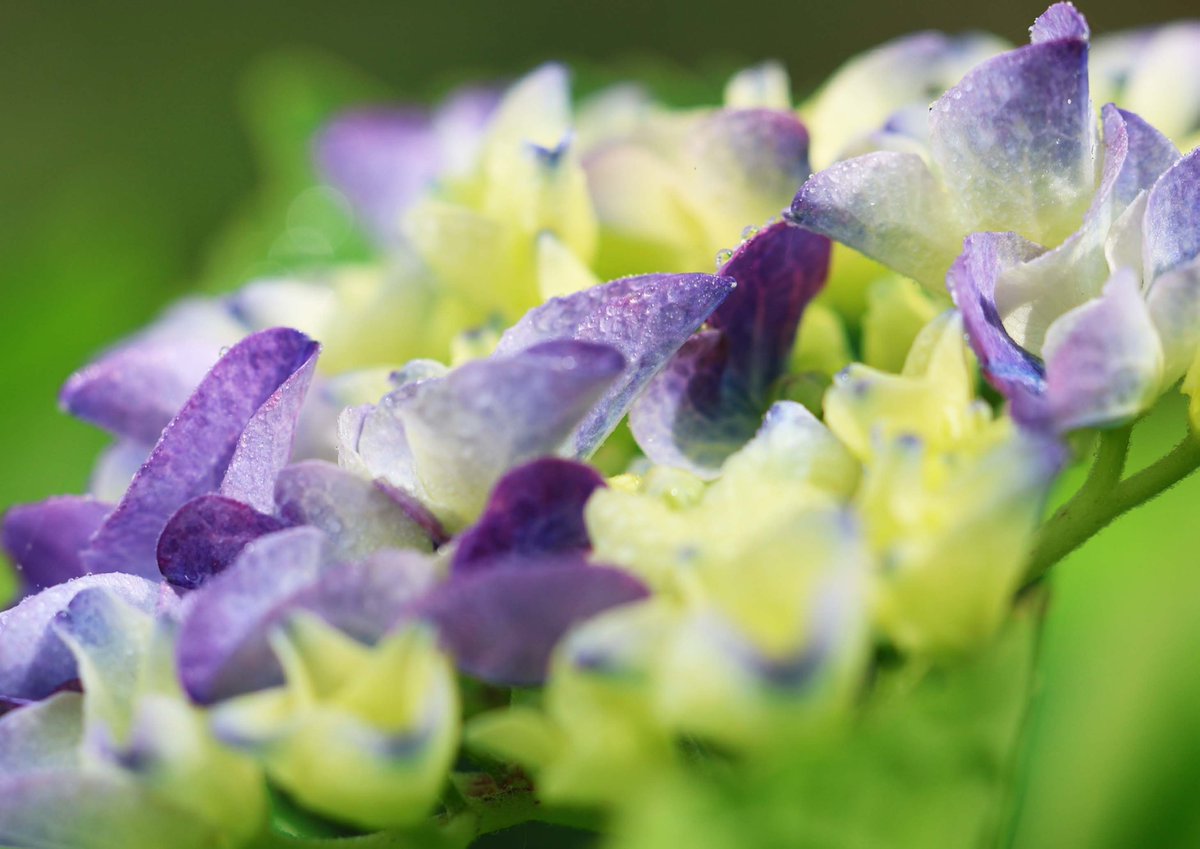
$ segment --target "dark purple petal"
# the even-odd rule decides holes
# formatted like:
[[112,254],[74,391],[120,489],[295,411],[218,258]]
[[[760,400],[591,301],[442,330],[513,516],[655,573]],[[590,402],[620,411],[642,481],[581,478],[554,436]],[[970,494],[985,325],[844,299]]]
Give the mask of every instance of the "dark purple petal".
[[593,469],[580,463],[554,458],[542,458],[511,471],[498,482],[479,521],[459,537],[451,566],[451,575],[467,575],[505,565],[519,567],[570,552],[585,553],[591,548],[583,513],[585,504],[595,490],[605,485],[602,477]]
[[114,507],[89,497],[69,495],[54,497],[39,503],[14,506],[4,515],[0,544],[16,566],[27,589],[35,591],[61,583],[86,573],[79,554]]
[[1005,271],[1040,255],[1042,249],[1013,233],[977,233],[966,238],[962,254],[951,267],[947,280],[949,289],[962,316],[968,339],[989,382],[1011,402],[1013,415],[1020,423],[1043,428],[1047,423],[1044,401],[1045,379],[1042,364],[1015,343],[1004,328],[995,305],[995,282]]
[[275,499],[280,517],[290,525],[312,525],[326,532],[333,540],[339,560],[356,561],[381,548],[412,548],[431,551],[432,541],[428,530],[406,510],[406,504],[393,499],[394,489],[381,487],[335,465],[321,461],[308,461],[283,468],[275,482]]
[[1038,17],[1030,31],[1031,43],[1035,44],[1066,39],[1087,40],[1090,34],[1089,26],[1082,14],[1069,2],[1060,2],[1051,6],[1042,15]]
[[1151,280],[1188,262],[1200,254],[1200,148],[1183,157],[1161,176],[1152,188],[1148,199],[1144,222],[1145,258],[1147,279]]
[[499,355],[512,354],[549,340],[571,339],[608,345],[618,350],[626,362],[623,371],[578,427],[574,435],[575,457],[588,457],[617,425],[643,386],[715,310],[736,285],[731,279],[699,274],[653,274],[619,280],[550,301],[528,313],[502,336],[495,352]]
[[159,584],[136,576],[121,574],[85,575],[26,598],[15,607],[0,613],[0,700],[35,700],[44,698],[78,678],[75,658],[51,625],[80,593],[98,588],[111,593],[133,606],[149,613],[157,610],[163,601]]
[[803,311],[823,287],[828,275],[831,246],[827,238],[782,221],[769,226],[741,245],[718,274],[736,280],[737,287],[709,317],[709,324],[725,334],[728,346],[727,366],[731,377],[744,387],[747,395],[765,409],[770,389],[786,368]]
[[187,597],[177,641],[177,658],[181,682],[191,698],[203,704],[281,683],[282,672],[268,642],[268,631],[295,607],[297,597],[312,587],[331,564],[330,544],[325,534],[315,528],[301,527],[265,536],[247,545],[230,566]]
[[1053,6],[1033,29],[1034,43],[998,56],[976,67],[930,108],[931,152],[948,193],[968,231],[1015,231],[1044,245],[1056,244],[1074,230],[1095,188],[1094,164],[1096,127],[1088,89],[1086,24],[1071,10]]
[[440,150],[428,115],[421,110],[373,108],[353,110],[339,115],[322,130],[316,139],[315,154],[318,167],[324,178],[346,197],[365,228],[382,242],[393,242],[399,235],[402,214],[437,175],[441,161]]
[[689,339],[663,370],[656,375],[636,401],[630,413],[630,427],[640,448],[654,463],[685,469],[707,480],[715,477],[725,459],[755,435],[764,409],[743,392],[737,382],[728,380],[729,344],[722,331],[704,331]]
[[[212,369],[163,434],[119,504],[99,530],[81,559],[89,572],[123,571],[158,578],[156,543],[166,521],[181,506],[196,496],[218,490],[235,455],[243,468],[256,462],[275,463],[283,453],[261,441],[270,435],[289,446],[293,435],[277,412],[292,405],[279,394],[285,389],[300,389],[307,381],[289,381],[295,373],[311,370],[319,346],[299,332],[281,327],[256,333],[234,346]],[[263,424],[249,426],[257,414]],[[247,443],[242,442],[243,432],[251,434]]]
[[225,570],[247,544],[257,538],[283,529],[285,524],[272,516],[260,513],[242,502],[216,495],[203,495],[189,501],[176,511],[167,522],[157,543],[157,561],[162,575],[172,586],[182,589],[194,589],[213,576]]
[[946,270],[961,247],[962,230],[949,213],[949,201],[922,157],[914,153],[879,151],[834,164],[809,178],[797,193],[786,216],[794,223],[849,246],[938,292],[944,284]]
[[482,571],[440,584],[421,605],[422,613],[437,625],[445,643],[465,672],[490,683],[521,686],[541,684],[545,676],[551,651],[569,628],[608,608],[635,601],[649,595],[644,585],[631,575],[615,568],[587,565],[576,555],[567,555],[560,565]]

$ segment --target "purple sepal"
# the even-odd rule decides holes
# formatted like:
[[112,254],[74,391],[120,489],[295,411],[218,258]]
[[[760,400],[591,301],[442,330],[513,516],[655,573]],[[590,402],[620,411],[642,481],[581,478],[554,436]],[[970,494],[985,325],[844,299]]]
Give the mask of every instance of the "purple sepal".
[[654,463],[685,469],[705,479],[713,479],[726,458],[753,437],[759,426],[763,408],[748,396],[736,382],[728,380],[729,343],[722,331],[703,331],[690,338],[639,397],[630,412],[630,427],[638,445]]
[[962,316],[967,336],[988,381],[1012,403],[1012,415],[1021,423],[1037,429],[1048,424],[1044,395],[1046,383],[1042,364],[1014,342],[1005,329],[997,310],[995,300],[995,282],[1006,270],[1033,259],[1042,253],[1041,248],[1014,233],[977,233],[966,238],[963,252],[950,268],[947,279],[948,286]]
[[495,568],[499,561],[521,567],[571,553],[586,553],[591,546],[583,514],[585,504],[595,490],[605,485],[602,477],[593,469],[580,463],[554,458],[544,458],[529,463],[510,472],[499,481],[491,494],[485,511],[477,523],[458,538],[451,566],[452,577],[464,576]]
[[[100,528],[81,557],[88,572],[128,572],[158,579],[156,548],[159,535],[170,516],[191,498],[218,490],[234,458],[243,469],[257,462],[277,464],[285,452],[271,440],[290,447],[295,423],[281,420],[276,411],[295,408],[280,392],[286,389],[302,390],[307,380],[290,381],[292,375],[312,369],[319,346],[303,334],[283,327],[257,332],[236,345],[216,364],[164,432],[117,507]],[[258,469],[255,476],[272,477],[277,469]],[[245,432],[251,434],[245,443],[241,440]],[[261,424],[251,424],[257,415]]]
[[622,372],[576,430],[573,439],[575,457],[588,457],[615,427],[641,389],[691,335],[695,332],[734,288],[735,282],[727,278],[698,274],[652,274],[618,280],[551,301],[529,312],[502,336],[496,350],[497,355],[509,355],[550,340],[571,339],[608,345],[620,352],[626,361]]
[[968,231],[1010,230],[1049,245],[1048,233],[1063,237],[1062,226],[1094,191],[1095,120],[1088,89],[1086,24],[1075,10],[1062,4],[1052,7],[1032,29],[1033,44],[1002,54],[980,64],[930,107],[931,149],[950,197]]
[[551,652],[568,629],[606,609],[646,597],[649,593],[644,585],[628,573],[609,567],[587,565],[579,554],[567,554],[557,564],[485,570],[441,583],[422,603],[419,611],[437,625],[443,640],[463,671],[488,683],[517,686],[533,686],[544,681]]
[[[60,407],[71,415],[117,434],[149,444],[155,442],[168,422],[217,357],[218,346],[207,346],[134,343],[110,353],[70,376],[60,392]],[[128,379],[130,372],[139,375],[136,382]]]
[[439,151],[426,114],[422,110],[397,108],[360,108],[337,115],[318,135],[315,145],[315,159],[324,179],[340,191],[351,205],[365,229],[381,242],[395,241],[400,231],[401,216],[414,199],[432,182],[440,166]]
[[1087,40],[1091,34],[1086,20],[1070,2],[1060,2],[1051,6],[1042,15],[1037,18],[1030,30],[1030,39],[1032,44],[1068,39]]
[[1146,280],[1152,280],[1187,263],[1200,254],[1200,148],[1183,157],[1162,175],[1151,189],[1144,219],[1144,254]]
[[275,501],[279,515],[288,525],[311,525],[325,531],[334,542],[339,560],[358,560],[382,548],[418,548],[428,551],[433,547],[432,535],[414,499],[406,497],[393,487],[372,482],[330,463],[315,460],[298,463],[281,470],[275,483]]
[[114,507],[86,496],[55,496],[39,503],[13,506],[4,514],[0,543],[18,569],[24,589],[33,592],[56,585],[86,573],[79,554]]
[[112,593],[132,606],[149,613],[158,611],[163,600],[159,584],[140,577],[123,574],[85,575],[54,586],[26,598],[15,607],[0,613],[0,699],[15,702],[45,698],[79,677],[74,655],[51,626],[80,593],[99,589]]
[[280,531],[249,543],[230,566],[187,597],[177,641],[177,657],[180,680],[190,697],[202,704],[282,683],[282,672],[268,642],[267,631],[293,608],[297,596],[312,586],[331,561],[330,543],[324,533],[314,528],[304,527]]
[[226,568],[249,542],[259,537],[284,529],[284,523],[272,516],[261,513],[238,501],[216,495],[203,495],[189,501],[173,514],[164,527],[157,544],[157,560],[162,576],[174,587],[186,590],[194,589]]
[[772,385],[784,373],[804,310],[822,289],[828,276],[831,248],[830,239],[781,221],[766,227],[740,246],[719,272],[720,276],[735,279],[737,286],[709,317],[709,325],[723,332],[728,341],[728,371],[756,404],[765,408]]
[[703,477],[714,477],[725,458],[753,436],[770,401],[773,385],[785,371],[803,311],[824,285],[828,272],[831,245],[828,239],[784,221],[769,226],[741,245],[719,273],[737,281],[737,287],[708,320],[714,330],[691,337],[662,371],[654,377],[632,408],[630,422],[639,446],[657,463],[685,468]]
[[382,549],[362,561],[325,569],[311,586],[296,595],[295,608],[313,612],[347,635],[365,644],[374,644],[413,612],[435,583],[436,573],[433,561],[419,552]]

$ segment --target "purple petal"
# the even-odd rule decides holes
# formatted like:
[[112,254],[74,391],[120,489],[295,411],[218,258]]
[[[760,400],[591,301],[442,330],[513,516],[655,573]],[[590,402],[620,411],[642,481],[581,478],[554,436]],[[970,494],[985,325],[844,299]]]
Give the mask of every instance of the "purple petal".
[[947,269],[960,249],[963,230],[948,215],[949,202],[923,159],[914,153],[880,151],[837,163],[809,178],[798,192],[787,215],[794,223],[847,245],[905,275],[914,278],[936,292],[941,290]]
[[557,453],[602,395],[625,372],[625,359],[611,346],[561,339],[464,364],[443,378],[408,384],[385,398],[363,423],[357,442],[358,458],[370,474],[382,477],[424,501],[441,520],[458,529],[478,516],[494,483],[508,470],[533,458]]
[[1079,229],[1059,246],[1030,261],[1008,271],[997,282],[995,292],[997,310],[1014,341],[1033,354],[1041,354],[1046,331],[1055,319],[1099,295],[1110,274],[1105,248],[1114,222],[1131,202],[1153,183],[1179,156],[1172,144],[1134,115],[1122,111],[1109,104],[1102,109],[1105,134],[1105,158],[1101,183]]
[[290,525],[311,525],[326,532],[334,542],[337,558],[347,561],[356,561],[382,548],[412,548],[430,552],[432,543],[429,531],[406,510],[407,505],[392,498],[393,488],[385,489],[337,466],[321,461],[308,461],[287,467],[280,472],[275,485],[275,499],[280,517]]
[[[191,498],[218,490],[232,460],[248,465],[253,459],[276,463],[282,452],[265,446],[261,441],[274,426],[281,426],[275,411],[292,406],[280,394],[281,388],[300,388],[290,377],[312,367],[319,346],[297,331],[279,328],[257,332],[232,348],[210,372],[166,430],[113,513],[100,528],[82,557],[88,572],[124,571],[155,578],[159,576],[156,554],[157,539],[170,516]],[[282,426],[273,436],[290,445],[292,433]],[[251,420],[261,412],[262,424],[250,427]],[[252,435],[245,448],[241,442],[244,430]]]
[[1090,34],[1089,26],[1082,14],[1069,2],[1060,2],[1049,7],[1035,22],[1031,29],[1031,43],[1035,44],[1066,39],[1087,40]]
[[639,391],[736,286],[731,279],[698,274],[654,274],[618,280],[561,298],[556,298],[531,311],[503,335],[495,352],[500,355],[512,354],[547,340],[571,339],[608,345],[620,352],[625,361],[624,369],[576,430],[574,437],[575,457],[588,457],[617,425]]
[[1161,176],[1150,191],[1144,221],[1145,276],[1150,280],[1187,263],[1200,254],[1200,148],[1183,157]]
[[574,552],[585,553],[590,549],[590,541],[583,515],[584,506],[593,492],[606,484],[594,469],[580,463],[554,458],[542,458],[515,469],[502,478],[491,493],[486,510],[478,522],[458,538],[450,573],[455,576],[468,575],[508,563],[519,567],[541,559]]
[[997,279],[1006,271],[1039,255],[1042,249],[1013,233],[977,233],[966,238],[962,254],[951,267],[947,280],[951,293],[962,316],[968,339],[989,382],[1012,403],[1012,414],[1019,422],[1040,428],[1046,425],[1044,403],[1045,379],[1041,364],[1013,341],[1003,326],[995,305],[995,287]]
[[763,410],[728,380],[729,344],[722,331],[704,331],[690,338],[668,364],[650,383],[636,401],[630,413],[630,427],[640,448],[654,463],[685,469],[705,479],[715,478],[724,460],[755,435]]
[[998,56],[976,67],[931,107],[930,121],[932,156],[967,231],[1015,231],[1042,244],[1057,244],[1075,228],[1094,189],[1095,120],[1088,91],[1086,26],[1073,10],[1053,6],[1033,29],[1034,43]]
[[158,610],[162,598],[158,584],[136,576],[121,574],[85,575],[54,586],[25,599],[15,607],[0,613],[0,700],[34,700],[44,698],[79,677],[75,658],[51,625],[81,592],[99,588],[111,593],[135,607],[147,612]]
[[402,214],[437,175],[441,164],[440,150],[428,115],[418,109],[355,109],[337,116],[317,135],[315,157],[322,176],[346,197],[365,228],[382,243],[392,242],[399,236]]
[[14,506],[4,516],[0,544],[16,566],[27,588],[33,592],[86,574],[79,555],[112,509],[112,505],[85,496],[57,496],[38,503]]
[[[1101,110],[1106,130],[1115,117],[1114,112],[1120,117],[1127,137],[1126,146],[1127,150],[1112,188],[1113,196],[1118,213],[1131,204],[1142,191],[1152,188],[1160,176],[1170,169],[1180,158],[1180,153],[1171,141],[1159,131],[1137,115],[1109,104]],[[1107,160],[1101,192],[1108,177],[1108,165]]]
[[315,370],[319,348],[311,342],[311,352],[295,370],[291,372],[249,420],[238,439],[236,448],[223,477],[220,489],[222,495],[242,501],[263,512],[273,511],[275,477],[287,464],[291,456],[301,412]]
[[647,590],[641,582],[621,570],[600,566],[588,566],[576,555],[566,555],[561,565],[545,565],[529,568],[488,570],[442,583],[422,604],[422,613],[438,625],[442,638],[464,672],[490,683],[521,686],[539,684],[544,680],[551,651],[569,628],[608,608],[647,597]]
[[204,495],[191,500],[174,513],[165,525],[157,544],[157,560],[161,573],[172,586],[182,589],[194,589],[213,576],[225,570],[247,544],[260,537],[283,529],[285,524],[272,516],[263,514],[240,502],[217,495]]
[[414,551],[381,550],[362,561],[324,570],[314,584],[296,595],[295,608],[312,612],[347,635],[365,644],[374,644],[394,628],[399,621],[409,615],[436,583],[437,572],[434,560]]
[[741,245],[718,274],[736,280],[737,287],[710,316],[709,324],[725,334],[728,344],[728,370],[745,389],[748,396],[765,408],[768,394],[773,384],[783,373],[789,359],[803,311],[824,286],[828,274],[831,246],[828,239],[782,221],[765,228]]
[[223,347],[234,343],[243,333],[221,306],[207,302],[186,302],[171,310],[145,333],[104,354],[94,362],[70,377],[60,393],[60,406],[70,414],[137,442],[152,445],[219,357]]
[[266,637],[271,626],[282,620],[300,594],[313,586],[330,563],[328,538],[315,528],[295,528],[272,534],[248,544],[231,566],[188,597],[177,640],[177,658],[181,683],[192,698],[203,704],[283,682],[282,673]]
[[1055,428],[1061,432],[1083,427],[1107,426],[1125,421],[1146,409],[1157,395],[1162,372],[1162,350],[1133,270],[1123,269],[1113,276],[1100,297],[1066,314],[1051,326],[1046,342],[1046,396]]

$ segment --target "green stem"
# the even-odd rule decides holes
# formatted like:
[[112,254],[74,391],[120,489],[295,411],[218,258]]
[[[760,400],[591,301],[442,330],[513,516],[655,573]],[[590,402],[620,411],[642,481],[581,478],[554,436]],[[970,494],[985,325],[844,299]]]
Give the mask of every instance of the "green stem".
[[1048,520],[1039,531],[1025,577],[1025,586],[1038,582],[1051,567],[1068,555],[1119,516],[1162,493],[1200,467],[1200,438],[1191,432],[1169,453],[1145,469],[1125,479],[1121,479],[1128,451],[1130,431],[1129,426],[1102,434],[1095,461],[1087,479],[1079,491]]

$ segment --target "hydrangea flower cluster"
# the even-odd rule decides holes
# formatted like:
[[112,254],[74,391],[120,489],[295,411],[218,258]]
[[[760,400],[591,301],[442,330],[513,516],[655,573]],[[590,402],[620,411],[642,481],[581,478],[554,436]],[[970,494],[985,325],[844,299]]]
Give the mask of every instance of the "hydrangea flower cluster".
[[[462,89],[434,111],[376,107],[338,115],[313,142],[315,163],[377,248],[373,264],[254,282],[225,298],[188,300],[69,378],[62,407],[114,435],[88,492],[15,507],[3,519],[3,547],[19,570],[23,596],[0,615],[0,844],[37,849],[324,845],[360,834],[448,847],[526,819],[622,823],[612,845],[655,845],[634,824],[694,771],[731,770],[753,785],[759,765],[806,757],[933,673],[967,666],[1022,635],[1022,599],[1047,567],[1109,520],[1200,465],[1193,437],[1143,474],[1122,478],[1130,425],[1174,385],[1200,390],[1200,152],[1182,153],[1200,133],[1200,91],[1179,83],[1200,56],[1200,27],[1191,23],[1097,40],[1073,5],[1058,3],[1035,22],[1030,44],[1010,49],[992,37],[915,34],[852,61],[799,107],[778,64],[734,75],[718,108],[672,110],[633,86],[607,89],[574,106],[565,69],[547,64],[507,88]],[[1091,475],[1067,510],[1044,516],[1057,476],[1097,447]]]

